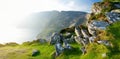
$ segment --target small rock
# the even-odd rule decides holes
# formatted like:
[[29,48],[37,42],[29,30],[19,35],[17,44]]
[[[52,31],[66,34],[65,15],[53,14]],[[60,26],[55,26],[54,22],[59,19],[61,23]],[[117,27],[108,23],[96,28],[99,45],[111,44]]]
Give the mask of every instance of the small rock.
[[36,56],[40,54],[40,51],[35,49],[34,51],[33,49],[32,56]]

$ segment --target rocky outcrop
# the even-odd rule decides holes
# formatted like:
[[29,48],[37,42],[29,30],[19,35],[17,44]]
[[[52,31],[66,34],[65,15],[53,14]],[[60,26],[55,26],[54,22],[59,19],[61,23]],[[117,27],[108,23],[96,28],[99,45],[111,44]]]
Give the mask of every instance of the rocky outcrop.
[[[52,37],[51,35],[50,43],[51,45],[55,45],[55,56],[59,56],[63,51],[64,53],[65,48],[67,50],[68,49],[72,49],[72,48],[69,43],[70,39],[71,39],[73,38],[69,38],[65,39],[63,35],[59,33],[53,33]],[[65,34],[68,36],[70,36],[70,33]]]
[[[101,30],[106,30],[107,27],[111,25],[109,24],[111,24],[115,22],[120,21],[120,11],[119,13],[120,10],[119,9],[115,10],[117,9],[113,10],[115,9],[111,10],[110,12],[105,12],[105,16],[107,19],[107,21],[103,20],[92,19],[92,20],[87,22],[87,28],[81,27],[79,27],[79,26],[75,28],[75,34],[76,32],[75,40],[76,42],[82,45],[81,52],[82,50],[83,54],[88,53],[86,52],[87,48],[86,50],[86,45],[88,45],[88,43],[95,43],[102,44],[108,46],[112,46],[112,43],[111,45],[110,41],[103,39],[96,40],[94,39],[99,38],[98,35],[101,34],[97,32]],[[102,3],[95,3],[93,6],[92,13],[94,14],[98,14],[101,13],[102,10],[108,8],[109,8],[110,4],[109,6],[101,6]],[[116,8],[119,8],[119,4],[114,4],[112,5],[115,6],[116,5]],[[92,16],[92,14],[88,14],[90,15],[86,15],[88,16],[87,20],[88,19]]]
[[[85,47],[89,45],[89,43],[93,43],[102,44],[108,46],[112,46],[112,45],[109,40],[105,39],[103,39],[99,38],[99,34],[101,34],[97,32],[103,30],[106,30],[107,27],[111,25],[110,24],[114,23],[115,22],[120,21],[120,15],[119,11],[113,10],[109,11],[111,12],[106,12],[104,13],[106,18],[107,18],[107,22],[106,20],[101,20],[93,19],[89,21],[88,20],[86,27],[85,25],[83,26],[84,25],[77,26],[73,26],[69,28],[64,29],[60,32],[61,34],[54,33],[51,38],[51,44],[56,43],[55,48],[56,46],[56,51],[57,55],[58,55],[64,51],[64,49],[71,49],[71,47],[69,43],[68,42],[73,40],[74,42],[74,39],[77,43],[82,45],[81,50],[83,54],[87,53],[87,48]],[[93,13],[94,14],[102,13],[101,12],[102,10],[108,8],[109,8],[110,5],[104,6],[107,4],[101,3],[97,2],[99,3],[95,3],[93,6],[92,13],[92,14],[86,15],[89,17],[87,19],[91,17]],[[112,5],[117,7],[116,8],[119,8],[119,4],[117,4],[119,3]],[[106,55],[106,53],[102,54],[103,57],[107,56]],[[62,46],[61,40],[62,41],[64,46]],[[118,10],[120,9],[116,9]],[[65,36],[62,36],[63,35]],[[63,38],[64,37],[66,38]],[[96,40],[97,39],[99,40]]]

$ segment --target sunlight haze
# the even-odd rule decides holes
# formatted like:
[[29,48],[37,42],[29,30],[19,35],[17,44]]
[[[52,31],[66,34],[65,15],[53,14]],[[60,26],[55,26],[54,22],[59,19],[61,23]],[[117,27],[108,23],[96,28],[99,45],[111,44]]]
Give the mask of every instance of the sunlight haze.
[[[20,24],[26,20],[26,16],[27,18],[30,14],[39,12],[44,11],[49,11],[56,10],[60,11],[64,10],[66,11],[70,10],[77,11],[82,11],[91,12],[89,11],[90,9],[90,5],[92,5],[92,3],[96,1],[92,0],[91,1],[87,0],[83,1],[85,0],[65,0],[67,1],[63,0],[0,0],[0,43],[13,42],[22,43],[24,41],[32,40],[36,38],[36,36],[39,32],[34,31],[36,30],[26,28],[22,28],[16,27]],[[88,1],[89,1],[90,2],[86,2]],[[77,2],[79,1],[79,3]]]

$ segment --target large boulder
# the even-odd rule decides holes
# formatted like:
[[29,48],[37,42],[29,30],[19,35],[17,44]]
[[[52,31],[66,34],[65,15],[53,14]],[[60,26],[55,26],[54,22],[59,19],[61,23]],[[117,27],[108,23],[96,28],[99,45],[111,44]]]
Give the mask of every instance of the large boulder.
[[62,35],[58,33],[53,33],[50,39],[50,44],[55,44],[57,42],[61,42],[63,39]]
[[95,36],[91,36],[90,38],[89,36],[89,41],[90,43],[94,42],[94,41],[96,37]]
[[94,36],[97,35],[96,32],[96,30],[105,30],[108,25],[109,25],[108,22],[102,21],[94,20],[92,21],[87,24],[89,33]]
[[106,13],[106,17],[108,18],[109,23],[113,23],[117,21],[120,21],[120,13],[118,13],[113,11],[111,12]]

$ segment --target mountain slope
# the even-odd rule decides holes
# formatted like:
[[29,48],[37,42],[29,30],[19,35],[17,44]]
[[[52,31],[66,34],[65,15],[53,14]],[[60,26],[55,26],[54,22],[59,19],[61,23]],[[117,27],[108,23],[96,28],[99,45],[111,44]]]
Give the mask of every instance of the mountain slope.
[[[47,37],[48,39],[49,35],[50,37],[53,32],[57,32],[64,28],[69,27],[71,24],[73,26],[83,24],[85,22],[86,18],[87,17],[85,17],[87,13],[86,12],[74,11],[60,11],[62,12],[54,11],[50,11],[48,12],[42,12],[43,15],[42,16],[45,16],[42,18],[44,18],[43,22],[46,21],[47,21],[47,22],[44,29],[42,30],[40,34],[39,33],[37,37],[38,39],[42,38],[46,38]],[[41,14],[42,13],[39,14],[38,12],[37,17],[37,18],[41,19]]]

